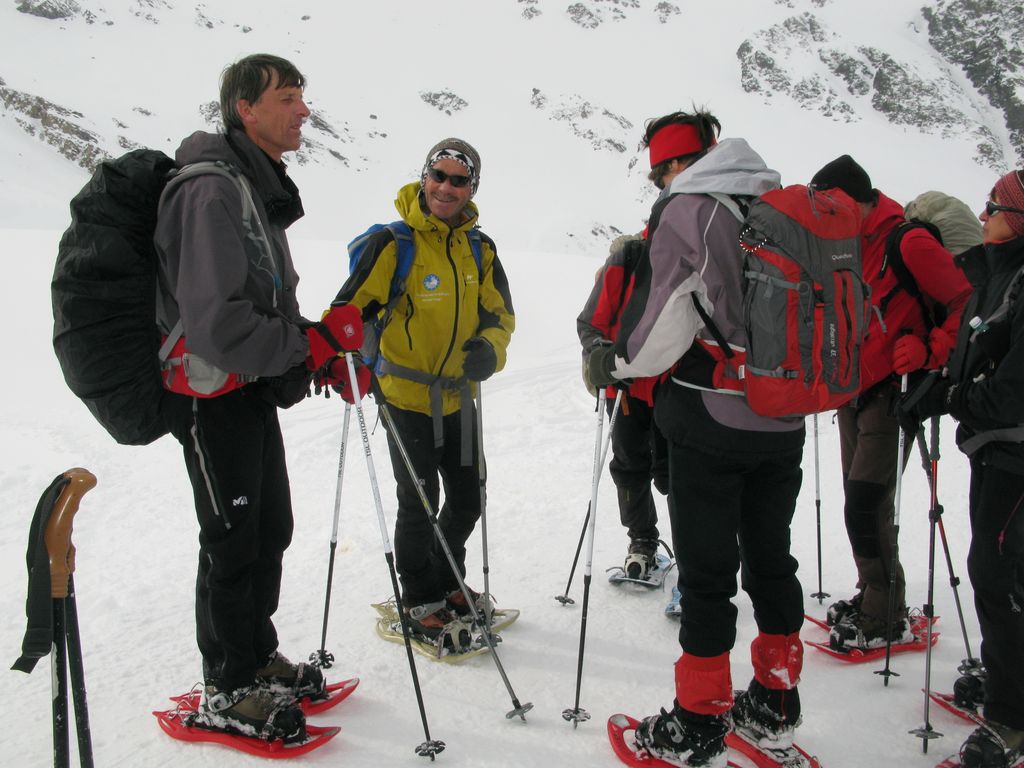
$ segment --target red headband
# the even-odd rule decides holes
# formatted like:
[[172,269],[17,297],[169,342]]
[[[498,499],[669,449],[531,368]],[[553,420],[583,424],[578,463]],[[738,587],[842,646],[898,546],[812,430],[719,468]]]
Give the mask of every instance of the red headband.
[[[696,126],[692,124],[682,124],[674,123],[661,128],[651,139],[649,144],[650,164],[652,169],[663,162],[674,158],[699,152],[705,148],[701,142]],[[713,136],[710,143],[713,146],[716,142]]]

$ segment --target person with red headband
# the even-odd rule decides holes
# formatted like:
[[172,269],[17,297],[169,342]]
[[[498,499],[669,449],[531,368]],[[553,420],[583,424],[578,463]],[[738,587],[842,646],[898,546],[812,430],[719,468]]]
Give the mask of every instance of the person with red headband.
[[975,290],[963,313],[956,344],[945,371],[933,373],[899,401],[896,414],[905,430],[916,430],[924,419],[947,413],[959,421],[956,438],[959,449],[970,458],[969,514],[972,534],[967,563],[982,637],[981,654],[984,670],[977,703],[983,704],[984,720],[960,748],[960,762],[966,768],[1004,768],[1024,764],[1024,590],[1024,170],[1016,170],[998,179],[981,214],[983,243],[957,256]]
[[[773,419],[755,415],[743,397],[699,388],[690,374],[706,355],[694,338],[707,333],[693,302],[699,301],[733,345],[744,346],[742,261],[738,246],[742,215],[738,203],[780,186],[780,178],[743,139],[716,139],[720,124],[711,114],[677,112],[649,122],[645,134],[654,180],[666,169],[679,169],[652,210],[645,253],[636,270],[633,293],[625,309],[615,345],[596,348],[586,361],[590,383],[601,386],[670,371],[669,377],[655,392],[654,419],[667,441],[669,461],[669,510],[681,597],[680,656],[674,665],[674,706],[644,719],[635,730],[636,749],[677,766],[726,766],[725,737],[732,727],[760,745],[789,750],[801,713],[797,686],[802,665],[803,595],[790,549],[790,527],[801,483],[804,419]],[[734,694],[729,655],[735,643],[737,610],[733,602],[740,570],[743,588],[751,598],[759,633],[750,647],[754,676],[747,689]]]

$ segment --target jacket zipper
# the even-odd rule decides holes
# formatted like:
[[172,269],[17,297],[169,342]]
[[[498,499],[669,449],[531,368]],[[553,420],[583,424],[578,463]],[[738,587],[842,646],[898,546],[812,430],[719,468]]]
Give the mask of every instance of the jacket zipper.
[[445,240],[446,259],[447,258],[451,267],[453,275],[453,288],[455,295],[454,318],[451,336],[448,349],[443,358],[440,366],[437,372],[439,376],[444,371],[446,364],[450,357],[456,343],[459,324],[460,306],[460,299],[458,279],[458,271],[454,260],[451,254],[451,241],[453,233],[450,228]]

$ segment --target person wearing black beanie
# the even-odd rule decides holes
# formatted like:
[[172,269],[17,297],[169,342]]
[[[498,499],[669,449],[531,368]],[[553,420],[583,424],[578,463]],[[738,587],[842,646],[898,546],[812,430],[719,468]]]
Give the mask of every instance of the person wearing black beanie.
[[844,154],[822,167],[814,176],[811,181],[811,186],[818,189],[840,188],[854,200],[860,203],[874,203],[877,198],[877,192],[873,189],[870,177],[864,169],[848,154]]
[[[828,610],[831,646],[838,650],[866,649],[915,639],[908,618],[904,575],[899,564],[897,535],[894,524],[899,426],[891,407],[908,375],[943,366],[955,341],[960,316],[971,291],[965,277],[954,264],[952,255],[923,227],[908,229],[895,244],[895,250],[887,256],[887,240],[904,221],[903,207],[873,187],[869,174],[849,155],[842,155],[823,166],[812,178],[811,189],[840,188],[857,202],[862,215],[861,242],[863,276],[877,310],[861,349],[861,393],[837,412],[845,497],[845,521],[857,569],[857,593],[850,599],[837,601]],[[936,326],[924,309],[924,303],[944,308],[946,319]],[[895,587],[894,608],[890,610],[890,586]],[[902,262],[890,269],[887,259]]]

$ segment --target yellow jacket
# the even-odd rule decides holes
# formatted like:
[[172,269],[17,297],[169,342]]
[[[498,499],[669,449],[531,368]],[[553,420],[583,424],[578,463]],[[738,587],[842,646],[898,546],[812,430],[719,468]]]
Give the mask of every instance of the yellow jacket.
[[[479,270],[466,232],[477,223],[478,211],[473,201],[466,206],[466,220],[454,229],[437,217],[425,213],[420,204],[421,183],[415,182],[401,187],[394,205],[413,232],[415,255],[406,282],[404,295],[399,298],[381,336],[380,355],[389,362],[439,377],[455,379],[463,378],[464,343],[473,336],[483,336],[496,351],[498,372],[505,366],[506,352],[515,323],[508,283],[492,240],[481,233],[481,264]],[[369,322],[386,308],[393,275],[396,269],[397,245],[385,229],[369,243],[357,269],[342,288],[337,300],[354,304],[362,310],[364,322]],[[431,414],[427,385],[384,373],[378,380],[386,400],[398,408]],[[445,416],[459,410],[460,402],[457,390],[445,389],[441,407]]]

